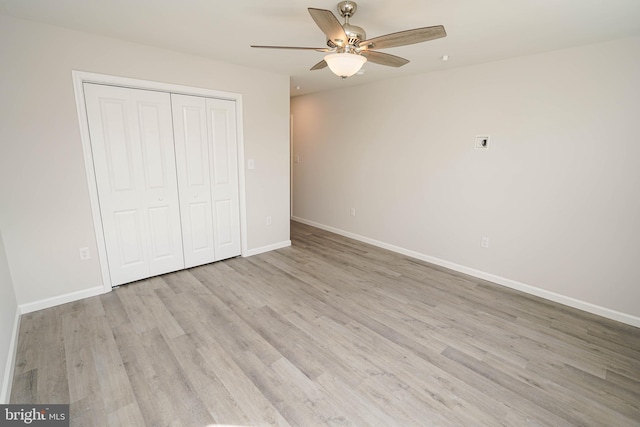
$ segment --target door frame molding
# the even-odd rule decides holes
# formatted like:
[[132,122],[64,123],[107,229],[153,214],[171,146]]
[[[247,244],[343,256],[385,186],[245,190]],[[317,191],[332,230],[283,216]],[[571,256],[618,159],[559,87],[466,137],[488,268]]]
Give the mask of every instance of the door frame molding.
[[237,93],[138,79],[72,70],[72,75],[85,167],[99,261],[104,291],[109,292],[112,288],[99,204],[97,188],[85,101],[83,83],[93,83],[136,89],[148,90],[229,100],[235,101],[236,117],[236,129],[238,156],[239,200],[241,244],[241,253],[243,257],[248,255],[247,243],[246,194],[244,162],[243,112],[242,95]]

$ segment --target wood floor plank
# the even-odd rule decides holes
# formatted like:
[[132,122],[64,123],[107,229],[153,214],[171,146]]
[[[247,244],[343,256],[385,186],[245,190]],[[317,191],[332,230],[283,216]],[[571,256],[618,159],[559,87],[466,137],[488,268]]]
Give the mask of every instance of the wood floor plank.
[[327,425],[323,415],[316,410],[308,399],[306,399],[298,388],[289,388],[269,366],[264,364],[257,356],[248,351],[241,354],[241,358],[234,359],[241,367],[247,376],[270,402],[277,408],[279,413],[284,417],[289,424],[299,426],[323,426]]
[[[566,364],[553,364],[549,363],[543,364],[530,362],[525,372],[529,374],[527,378],[544,378],[553,386],[558,386],[562,387],[561,393],[570,396],[580,396],[580,400],[589,403],[588,411],[594,409],[602,413],[608,412],[600,408],[602,404],[617,413],[626,417],[630,420],[640,419],[640,396],[628,392],[612,383]],[[612,416],[607,414],[608,420],[613,421]],[[600,399],[606,394],[607,399]]]
[[[135,398],[129,379],[123,365],[122,359],[113,335],[113,331],[104,318],[96,318],[87,321],[91,323],[92,334],[86,337],[90,344],[100,391],[98,395],[103,396],[102,400],[108,417],[133,403]],[[129,413],[128,410],[124,413]]]
[[270,365],[270,367],[284,387],[302,398],[305,406],[309,407],[322,423],[332,426],[351,426],[364,425],[363,421],[356,414],[351,414],[351,419],[347,414],[340,406],[336,404],[332,396],[325,394],[317,382],[307,376],[287,358],[282,358]]
[[[67,345],[73,339],[65,340],[65,346],[67,369],[66,367],[69,387],[69,402],[76,402],[98,394],[100,391],[98,375],[91,346],[87,345],[81,345],[78,342]],[[81,328],[78,324],[70,335],[75,335],[91,333],[89,329]]]
[[301,224],[292,223],[292,246],[246,258],[235,258],[124,285],[107,294],[24,315],[21,319],[11,403],[70,403],[71,426],[148,426],[203,427],[210,425],[293,426],[569,426],[640,426],[640,329],[628,326],[489,282]]
[[[378,426],[390,427],[408,425],[407,423],[385,411],[381,405],[376,405],[372,404],[372,399],[365,393],[355,393],[356,388],[352,388],[352,386],[343,382],[341,378],[328,374],[324,374],[317,379],[317,383],[321,386],[327,394],[337,401],[337,405],[352,419],[362,419],[362,426]],[[426,419],[423,425],[428,425]]]
[[250,421],[231,393],[222,382],[216,371],[205,359],[202,354],[191,342],[188,336],[181,336],[167,342],[198,398],[207,409],[217,423],[226,424],[230,421],[246,424]]
[[37,398],[39,402],[58,403],[67,403],[69,400],[69,384],[67,379],[66,358],[66,353],[64,347],[64,342],[61,312],[64,310],[64,307],[56,307],[52,310],[55,314],[40,331],[37,345],[44,350],[39,352],[37,356],[38,374],[38,385]]
[[38,389],[37,380],[37,369],[32,369],[24,372],[19,372],[16,370],[13,381],[12,392],[10,399],[10,403],[22,403],[29,402],[27,403],[38,402],[37,393]]
[[142,333],[141,340],[148,356],[146,362],[151,364],[158,374],[160,389],[171,397],[174,414],[185,426],[192,425],[207,425],[217,422],[196,391],[187,374],[181,366],[168,344],[158,329],[153,329]]
[[[215,371],[220,380],[229,391],[248,418],[247,425],[267,425],[288,426],[289,424],[271,403],[266,398],[257,387],[244,373],[225,349],[218,342],[212,342],[206,347],[198,350],[211,371]],[[223,423],[237,423],[237,416],[222,420]]]
[[77,400],[70,404],[70,409],[69,418],[71,426],[94,427],[105,426],[105,422],[108,418],[104,406],[100,401],[91,396],[90,396],[83,399]]
[[211,333],[208,328],[203,327],[204,322],[203,318],[207,314],[201,314],[198,307],[186,293],[174,293],[173,291],[159,290],[157,292],[158,297],[168,309],[180,327],[191,340],[197,348],[207,345],[213,338]]
[[640,402],[640,382],[633,379],[625,376],[614,371],[608,370],[606,374],[606,380],[610,383],[615,385],[619,387],[633,396],[638,396],[637,402]]
[[145,417],[146,422],[150,425],[179,427],[184,425],[177,416],[177,411],[174,407],[174,401],[172,397],[172,393],[164,388],[161,377],[162,372],[158,372],[152,363],[140,363],[140,361],[149,361],[149,356],[140,335],[136,333],[133,327],[128,324],[119,324],[113,328],[115,341],[119,351],[137,403]]
[[145,420],[138,405],[134,403],[131,403],[125,406],[119,407],[115,412],[108,413],[107,418],[108,424],[110,427],[133,426],[145,425]]

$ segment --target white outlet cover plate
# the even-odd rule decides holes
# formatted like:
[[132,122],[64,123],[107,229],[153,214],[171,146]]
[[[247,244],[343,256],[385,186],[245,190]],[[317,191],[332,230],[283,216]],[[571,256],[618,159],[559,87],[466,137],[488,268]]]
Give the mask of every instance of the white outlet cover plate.
[[86,260],[90,259],[90,255],[89,248],[87,247],[82,247],[84,248],[79,248],[80,261],[81,260]]

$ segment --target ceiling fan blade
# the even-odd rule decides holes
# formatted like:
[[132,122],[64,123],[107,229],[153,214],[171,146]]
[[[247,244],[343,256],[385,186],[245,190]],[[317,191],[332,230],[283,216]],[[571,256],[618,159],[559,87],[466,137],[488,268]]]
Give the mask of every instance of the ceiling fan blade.
[[419,43],[444,37],[446,36],[445,28],[441,25],[428,27],[418,28],[394,33],[381,36],[364,41],[360,43],[360,47],[364,49],[382,49]]
[[409,60],[393,55],[380,52],[372,51],[363,51],[361,54],[366,57],[368,61],[378,64],[388,66],[396,67],[400,67],[410,62]]
[[332,49],[326,48],[302,47],[282,46],[273,46],[255,45],[251,45],[252,48],[274,49],[283,49],[304,50],[312,50],[320,52],[327,52],[331,50]]
[[348,42],[348,38],[341,24],[331,11],[324,9],[308,8],[309,13],[318,26],[326,36],[338,46],[345,46]]
[[316,64],[310,69],[311,71],[326,68],[328,64],[327,64],[325,60],[324,59],[322,60]]

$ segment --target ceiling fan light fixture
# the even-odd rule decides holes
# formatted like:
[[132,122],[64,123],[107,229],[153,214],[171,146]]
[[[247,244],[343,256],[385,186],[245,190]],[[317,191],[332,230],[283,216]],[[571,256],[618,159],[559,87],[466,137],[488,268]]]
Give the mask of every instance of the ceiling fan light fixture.
[[[409,63],[408,59],[378,51],[384,49],[415,44],[446,37],[446,31],[442,25],[410,29],[368,39],[363,28],[350,24],[350,19],[356,11],[357,5],[355,1],[348,0],[338,3],[338,10],[345,21],[342,25],[337,17],[329,10],[308,7],[308,12],[315,23],[324,34],[326,38],[326,47],[272,46],[264,46],[252,45],[253,48],[307,50],[313,50],[319,52],[333,52],[326,55],[323,60],[311,67],[310,71],[318,70],[329,67],[333,73],[344,79],[359,73],[364,63],[369,62],[385,66],[400,67]],[[446,55],[440,59],[448,60]]]
[[352,76],[359,71],[367,60],[367,58],[361,55],[346,52],[344,53],[335,53],[327,55],[323,58],[333,73],[340,77],[345,78]]

